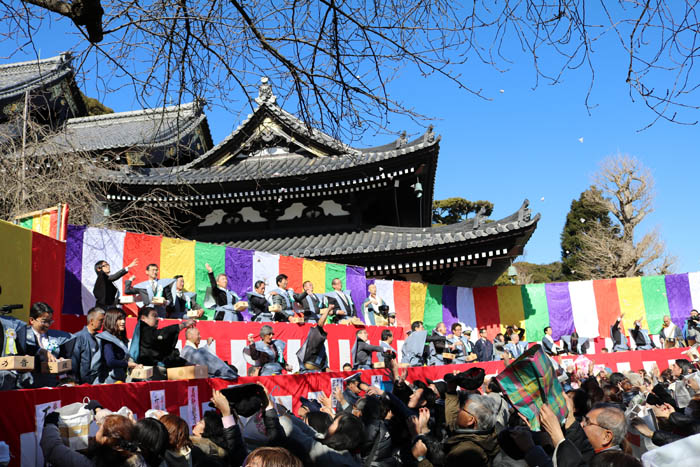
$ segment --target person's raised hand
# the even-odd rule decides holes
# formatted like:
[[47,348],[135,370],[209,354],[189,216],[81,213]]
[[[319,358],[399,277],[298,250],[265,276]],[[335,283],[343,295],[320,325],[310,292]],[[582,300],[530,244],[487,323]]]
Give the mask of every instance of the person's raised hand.
[[573,396],[568,393],[564,393],[568,414],[565,423],[565,428],[567,429],[571,427],[576,421],[575,416],[575,408],[573,400]]
[[419,409],[418,422],[419,430],[419,434],[427,433],[429,430],[428,425],[430,418],[430,410],[426,407],[422,407]]
[[268,402],[266,409],[266,410],[273,409],[274,409],[274,402],[267,389],[262,383],[258,382],[257,384],[262,387],[264,391],[267,398]]
[[427,455],[428,450],[426,446],[423,441],[419,439],[412,447],[411,450],[412,455],[417,459],[423,457]]
[[564,437],[558,417],[546,403],[540,409],[538,417],[541,425],[549,434],[555,447],[564,439]]
[[406,379],[408,375],[408,368],[404,368],[399,371],[399,383],[405,383]]
[[420,433],[420,424],[419,417],[415,415],[411,415],[406,421],[409,432],[410,433],[412,438],[417,437]]
[[195,326],[196,325],[196,321],[193,319],[185,319],[187,320],[183,320],[180,324],[180,329],[183,329]]
[[643,420],[636,416],[630,423],[639,433],[648,438],[653,438],[654,433],[647,425]]
[[130,269],[138,265],[138,258],[133,259],[135,260],[130,261],[132,262],[127,266],[129,270]]
[[339,386],[337,387],[336,388],[334,393],[335,399],[342,403],[341,404],[345,402],[345,399],[343,395],[343,392]]
[[669,417],[671,413],[676,412],[671,405],[667,403],[662,404],[664,405],[652,405],[652,409],[654,413],[657,418],[663,418],[665,419]]
[[522,413],[518,412],[517,413],[519,417],[525,424],[528,428],[529,429],[531,429],[531,425],[530,422]]
[[212,273],[213,271],[213,270],[209,264],[207,263],[205,263],[205,267],[208,273]]
[[332,404],[331,399],[326,396],[325,393],[321,392],[321,396],[320,394],[317,399],[318,401],[322,406],[322,407],[326,407],[331,408]]
[[381,396],[383,395],[385,391],[375,386],[370,386],[367,391],[366,391],[368,395],[373,396]]
[[231,415],[231,411],[229,402],[227,398],[218,390],[214,390],[212,396],[211,401],[214,405],[221,413],[223,418],[227,416]]
[[254,335],[253,333],[249,333],[247,337],[248,346],[249,345],[253,345],[255,341],[254,339]]

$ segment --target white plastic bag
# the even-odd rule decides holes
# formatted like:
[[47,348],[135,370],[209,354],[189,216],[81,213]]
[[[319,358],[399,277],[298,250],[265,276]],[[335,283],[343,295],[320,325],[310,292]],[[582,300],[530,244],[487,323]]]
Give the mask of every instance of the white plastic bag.
[[86,404],[78,402],[62,407],[55,411],[59,414],[58,428],[63,442],[72,449],[77,450],[87,449],[88,445],[89,432],[89,428],[93,418],[92,411],[86,408]]
[[700,456],[700,434],[696,434],[647,452],[641,456],[642,463],[646,467],[663,467],[667,466],[682,467],[694,467],[698,465],[698,459]]

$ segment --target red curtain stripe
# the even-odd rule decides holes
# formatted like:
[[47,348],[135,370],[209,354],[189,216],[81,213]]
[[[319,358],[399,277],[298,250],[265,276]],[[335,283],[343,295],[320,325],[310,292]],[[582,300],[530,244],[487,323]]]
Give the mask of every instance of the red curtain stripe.
[[601,337],[610,337],[610,327],[620,315],[620,307],[616,282],[616,279],[606,279],[602,280],[594,280],[593,285],[599,324],[599,333]]
[[[406,330],[410,330],[410,324],[411,326],[410,317],[410,282],[400,281],[396,281],[393,283],[394,291],[394,302],[396,313],[397,324],[406,328]],[[360,303],[355,305],[359,307]]]
[[[297,293],[301,293],[303,281],[303,265],[304,259],[286,256],[280,256],[279,261],[279,273],[284,274],[288,276],[288,287],[293,289]],[[322,293],[321,289],[314,292]]]
[[493,339],[500,332],[500,318],[497,291],[497,287],[492,287],[474,288],[473,291],[475,309],[479,311],[476,313],[477,329],[486,328],[487,330],[489,339]]
[[31,289],[30,304],[40,301],[46,302],[54,311],[52,328],[61,330],[61,312],[63,305],[63,298],[65,274],[65,258],[66,244],[62,242],[36,232],[32,232]]
[[[118,268],[129,265],[135,258],[138,258],[138,265],[127,273],[122,280],[124,283],[130,276],[135,275],[134,284],[147,280],[145,269],[147,265],[152,263],[160,265],[160,257],[162,237],[127,232],[124,241],[123,266],[111,265],[114,273]],[[138,314],[138,309],[135,304],[125,305],[124,308],[134,315]]]

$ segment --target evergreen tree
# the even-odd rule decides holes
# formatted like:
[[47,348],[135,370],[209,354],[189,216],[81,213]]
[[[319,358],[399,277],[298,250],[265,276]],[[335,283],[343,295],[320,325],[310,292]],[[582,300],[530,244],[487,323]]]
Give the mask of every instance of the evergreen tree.
[[465,220],[470,213],[479,213],[483,209],[483,215],[487,216],[491,215],[494,205],[488,201],[480,200],[473,202],[460,197],[453,197],[447,199],[433,201],[433,207],[432,222],[439,225],[454,224]]
[[595,200],[602,198],[602,191],[594,186],[590,186],[588,190],[582,192],[579,198],[572,201],[571,205],[561,237],[562,273],[565,280],[571,280],[590,279],[585,277],[577,270],[578,254],[582,249],[581,233],[589,232],[597,225],[608,231],[612,228],[608,210],[600,203]]

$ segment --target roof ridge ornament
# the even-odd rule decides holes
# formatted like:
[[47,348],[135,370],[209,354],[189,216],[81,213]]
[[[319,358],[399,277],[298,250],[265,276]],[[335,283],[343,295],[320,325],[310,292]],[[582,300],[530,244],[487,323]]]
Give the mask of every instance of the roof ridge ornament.
[[473,219],[473,230],[475,230],[482,226],[484,224],[484,220],[488,217],[485,213],[486,213],[486,209],[483,205],[476,214]]
[[258,89],[258,97],[254,99],[256,103],[260,105],[266,104],[270,105],[274,105],[276,102],[276,96],[273,94],[271,85],[269,83],[269,79],[266,77],[261,77],[261,83]]
[[525,199],[518,212],[518,220],[519,224],[526,223],[530,221],[531,219],[531,211],[529,208],[529,200]]
[[433,143],[435,140],[434,127],[431,123],[428,128],[426,133],[423,136],[423,142],[426,143]]
[[406,131],[404,130],[396,141],[395,145],[396,149],[398,149],[407,146],[408,142],[407,135]]

